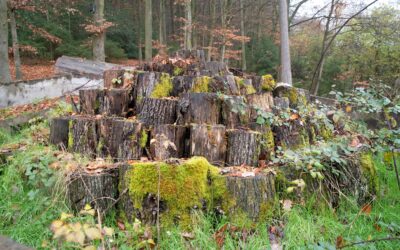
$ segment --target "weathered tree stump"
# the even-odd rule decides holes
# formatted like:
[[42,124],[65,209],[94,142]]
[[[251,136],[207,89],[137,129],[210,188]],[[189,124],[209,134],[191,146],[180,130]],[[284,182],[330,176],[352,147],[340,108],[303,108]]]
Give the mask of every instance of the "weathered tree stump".
[[160,161],[165,160],[170,158],[174,158],[178,157],[178,153],[176,145],[171,141],[169,139],[166,135],[162,134],[156,134],[150,141],[150,150],[151,156],[153,160]]
[[176,112],[177,108],[178,100],[163,98],[164,99],[154,98],[144,98],[139,111],[138,116],[139,120],[143,122],[144,124],[148,125],[171,124],[175,123],[177,119]]
[[289,108],[289,99],[286,97],[275,97],[274,100],[274,105],[277,109],[284,110]]
[[222,118],[222,122],[226,127],[228,129],[238,128],[244,126],[248,124],[250,118],[249,113],[250,115],[250,110],[245,101],[244,97],[240,96],[224,96],[222,103],[222,112],[221,110]]
[[258,115],[257,113],[257,109],[258,109],[264,112],[271,112],[273,107],[274,107],[274,101],[271,92],[261,92],[263,93],[259,93],[248,95],[246,97],[247,103],[250,108],[251,106],[250,119],[254,121],[256,120]]
[[99,139],[99,134],[97,130],[97,122],[99,121],[92,117],[76,116],[78,117],[72,117],[69,124],[69,134],[68,145],[69,149],[73,152],[80,153],[93,158],[96,157],[96,153]]
[[104,99],[104,92],[103,90],[95,89],[88,89],[84,90],[79,90],[80,109],[80,113],[90,115],[100,114],[103,105]]
[[243,165],[257,167],[260,154],[261,150],[261,141],[262,137],[261,133],[249,130],[238,130],[234,129],[232,130],[227,130],[227,153],[226,164],[229,166],[239,166]]
[[178,111],[178,124],[188,124],[192,123],[203,124],[208,124],[212,125],[220,123],[220,115],[221,103],[217,95],[213,93],[189,93],[181,95],[179,102]]
[[69,124],[70,118],[68,117],[57,117],[59,118],[54,118],[51,120],[50,127],[50,143],[51,143],[58,146],[58,147],[62,149],[66,149],[68,148],[69,128]]
[[230,74],[228,68],[225,63],[217,61],[212,61],[208,62],[203,62],[200,68],[202,71],[209,72],[208,76],[221,76],[225,75]]
[[115,128],[114,123],[117,119],[123,121],[123,118],[115,117],[105,117],[100,120],[98,124],[98,130],[100,135],[97,149],[97,153],[98,157],[105,158],[117,158],[118,156],[118,147],[120,142],[119,141],[115,141],[115,132],[116,134],[120,133],[120,131],[116,131]]
[[115,88],[121,88],[123,85],[123,81],[125,70],[123,69],[110,69],[112,70],[108,70],[104,71],[103,77],[104,81],[104,88],[108,89]]
[[214,92],[215,93],[220,92],[229,95],[240,95],[240,91],[233,75],[226,75],[224,76],[217,76],[213,77],[213,81],[211,81],[209,88],[210,88],[210,92]]
[[110,89],[104,91],[104,100],[103,104],[100,109],[100,113],[103,114],[110,116],[125,116],[127,112],[129,104],[130,99],[129,98],[129,91],[124,89]]
[[189,93],[192,88],[194,84],[196,77],[192,76],[175,76],[172,81],[173,85],[173,89],[171,93],[172,96],[176,96],[176,97],[183,93]]
[[276,87],[273,92],[275,97],[287,97],[289,100],[289,104],[290,108],[297,109],[308,104],[309,97],[309,93],[308,90],[291,87],[289,87],[285,85],[281,85],[281,86]]
[[230,213],[240,212],[244,212],[251,218],[255,220],[267,209],[266,204],[274,202],[275,193],[275,189],[274,174],[269,174],[267,175],[257,175],[253,177],[226,177],[228,191],[235,201],[236,205],[231,209]]
[[108,166],[98,173],[89,173],[84,171],[83,169],[79,169],[69,176],[67,188],[67,196],[71,206],[74,211],[79,212],[88,204],[93,208],[100,211],[103,215],[115,206],[118,196],[118,165],[111,165],[113,166]]
[[168,140],[172,142],[176,146],[177,152],[177,156],[174,156],[180,158],[184,158],[188,157],[189,151],[189,145],[190,131],[188,127],[187,126],[183,126],[170,124],[166,124],[164,125],[156,125],[151,132],[151,138],[155,138],[157,135],[161,135],[161,134],[165,135]]
[[271,160],[275,152],[275,141],[273,132],[271,126],[270,126],[266,124],[259,124],[254,122],[249,124],[249,128],[260,133],[261,133],[260,150],[259,160]]
[[262,77],[260,76],[252,76],[251,78],[253,87],[255,88],[256,92],[261,92],[262,90]]
[[132,165],[128,164],[122,164],[119,168],[119,200],[117,204],[118,209],[123,212],[123,213],[126,217],[129,223],[132,223],[136,217],[135,216],[134,209],[134,205],[131,198],[129,196],[129,182],[130,184],[129,175],[127,175],[127,173],[132,167]]
[[190,128],[190,156],[203,156],[212,164],[220,166],[223,166],[225,162],[226,152],[226,145],[225,126],[221,125],[204,125],[192,124]]
[[155,72],[143,72],[138,74],[137,78],[137,84],[135,89],[134,90],[135,94],[134,92],[135,97],[136,107],[140,106],[141,103],[145,97],[150,97],[155,87],[159,81],[161,76],[161,73]]
[[280,146],[284,149],[295,149],[303,147],[309,145],[309,134],[304,124],[299,120],[293,120],[295,121],[290,121],[289,125],[275,126],[273,128],[275,139],[276,146]]
[[[116,158],[120,161],[131,160],[137,160],[142,156],[143,150],[147,143],[148,137],[147,131],[143,127],[142,123],[140,123],[128,120],[113,120],[112,125],[112,135],[110,139],[111,141],[110,143],[112,151],[112,156]],[[115,154],[114,150],[117,150],[116,155]]]

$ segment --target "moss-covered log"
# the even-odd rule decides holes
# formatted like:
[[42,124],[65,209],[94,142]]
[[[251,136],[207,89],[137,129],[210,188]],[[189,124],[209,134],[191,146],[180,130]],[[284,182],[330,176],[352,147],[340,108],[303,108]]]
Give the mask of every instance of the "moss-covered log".
[[289,108],[289,99],[286,97],[275,97],[274,100],[274,105],[276,109],[280,110],[284,110]]
[[188,93],[182,95],[179,101],[178,112],[178,124],[189,124],[193,123],[204,124],[208,124],[212,125],[220,123],[220,115],[221,103],[217,95],[213,93]]
[[69,131],[69,124],[70,118],[68,117],[60,117],[56,118],[53,118],[50,123],[50,143],[51,143],[58,146],[59,148],[63,149],[67,149],[68,145]]
[[235,128],[244,127],[249,123],[250,117],[250,110],[245,101],[244,97],[240,96],[225,96],[222,100],[222,108],[221,112],[222,118],[222,122],[226,127],[227,129],[231,129]]
[[290,108],[297,109],[308,104],[309,100],[309,94],[308,90],[291,87],[285,86],[287,85],[283,85],[275,88],[274,92],[274,96],[277,97],[287,97],[289,100],[289,104]]
[[178,100],[163,98],[165,99],[155,98],[144,98],[139,111],[138,115],[138,119],[147,125],[171,124],[175,123],[177,119],[176,113],[177,109]]
[[167,139],[175,145],[177,151],[177,155],[173,157],[184,158],[188,157],[189,153],[189,144],[190,132],[189,127],[185,126],[176,125],[170,124],[166,124],[162,125],[155,125],[151,132],[151,138],[153,139],[157,137],[157,135],[165,135]]
[[233,75],[227,75],[223,76],[217,76],[213,77],[213,81],[210,82],[209,88],[209,92],[219,93],[223,93],[227,95],[240,95],[240,91],[239,87],[236,83],[235,78]]
[[80,109],[80,113],[82,114],[91,115],[100,114],[101,112],[101,108],[103,107],[104,99],[104,91],[99,89],[87,89],[85,90],[79,90]]
[[98,145],[99,139],[99,134],[97,129],[97,125],[98,121],[94,117],[76,116],[77,117],[72,117],[69,123],[68,148],[73,152],[80,153],[87,156],[92,158],[96,157],[96,153]]
[[307,146],[309,145],[309,134],[306,128],[304,123],[299,120],[290,121],[289,125],[274,126],[273,131],[275,136],[275,140],[276,146],[280,146],[284,149],[295,149]]
[[275,152],[275,141],[273,132],[270,125],[264,124],[259,124],[254,122],[249,124],[249,128],[260,133],[261,133],[260,151],[259,160],[271,160]]
[[249,130],[239,130],[236,129],[232,130],[227,130],[227,153],[226,164],[229,166],[239,166],[244,165],[256,167],[258,166],[258,162],[261,150],[261,141],[262,137],[261,133]]
[[192,88],[194,84],[196,77],[194,76],[177,76],[173,78],[172,82],[173,86],[173,89],[171,93],[172,96],[176,96],[176,97],[183,93],[189,93]]
[[67,183],[67,196],[71,206],[74,211],[79,212],[88,204],[93,208],[100,211],[102,214],[108,211],[114,207],[118,198],[118,165],[105,166],[100,173],[88,173],[82,169],[78,169],[69,176]]
[[228,192],[235,202],[235,206],[230,209],[230,214],[243,213],[253,220],[263,216],[263,214],[269,212],[266,210],[270,209],[271,205],[275,200],[275,184],[274,179],[275,179],[273,174],[269,174],[267,175],[257,175],[253,177],[226,177],[226,181]]
[[190,156],[203,156],[214,165],[223,166],[225,162],[226,152],[226,147],[227,145],[225,133],[225,126],[221,125],[204,125],[192,124],[190,127]]
[[251,120],[255,121],[257,119],[258,113],[257,115],[257,110],[260,110],[266,112],[271,112],[273,107],[274,107],[274,101],[271,92],[262,92],[264,93],[259,93],[248,95],[246,97],[247,103],[250,108],[251,106],[251,111],[250,116]]

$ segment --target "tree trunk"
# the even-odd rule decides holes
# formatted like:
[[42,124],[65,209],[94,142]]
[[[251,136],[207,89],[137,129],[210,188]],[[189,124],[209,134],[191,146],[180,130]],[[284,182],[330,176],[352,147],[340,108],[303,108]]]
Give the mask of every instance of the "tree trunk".
[[[96,61],[105,61],[105,44],[106,32],[105,30],[101,32],[94,35],[93,42],[93,59]],[[94,23],[98,26],[102,26],[104,23],[104,0],[95,0],[95,6]]]
[[178,124],[186,124],[188,125],[192,123],[205,124],[214,125],[220,123],[220,110],[221,104],[218,98],[217,94],[211,93],[186,93],[188,94],[183,94],[179,100],[178,113]]
[[138,42],[138,58],[140,63],[142,63],[143,58],[142,47],[142,0],[138,0],[137,17],[138,21],[137,22],[138,36],[137,34]]
[[185,27],[185,44],[184,48],[190,50],[192,49],[192,17],[191,0],[185,0],[185,20],[186,18]]
[[190,156],[202,156],[206,158],[211,164],[219,166],[224,166],[225,162],[226,152],[226,145],[225,126],[221,125],[205,125],[191,124],[190,131]]
[[249,120],[249,108],[246,104],[243,96],[226,96],[222,102],[222,108],[221,112],[222,114],[222,123],[227,127],[225,128],[229,129],[244,127],[248,124]]
[[108,116],[116,116],[125,117],[127,113],[130,102],[129,95],[129,90],[125,89],[106,89],[108,90],[104,90],[104,100],[103,104],[100,108],[100,114],[102,114]]
[[[220,0],[221,10],[221,25],[222,29],[225,29],[226,27],[226,1],[228,0]],[[225,56],[226,44],[226,39],[225,35],[223,35],[222,40],[222,45],[221,49],[220,62],[224,62]]]
[[216,15],[216,0],[210,0],[210,5],[211,11],[210,9],[211,15],[210,31],[209,38],[208,49],[207,58],[207,62],[209,62],[211,61],[212,49],[214,41],[214,36],[212,31],[214,28],[215,21]]
[[50,127],[50,143],[56,145],[61,149],[67,149],[68,145],[69,131],[69,124],[70,118],[66,117],[60,117],[58,118],[54,118],[51,120]]
[[[241,36],[243,36],[244,37],[246,35],[245,30],[245,18],[243,0],[239,0],[240,8],[240,18],[241,32]],[[244,40],[243,39],[241,43],[241,47],[242,53],[241,51],[242,61],[242,70],[245,71],[246,71],[247,67],[246,60],[246,44]]]
[[227,188],[230,196],[234,198],[236,206],[232,209],[231,209],[230,213],[239,212],[244,212],[251,218],[255,220],[259,217],[265,208],[268,203],[273,203],[275,199],[275,189],[274,174],[268,174],[266,175],[257,175],[253,177],[235,177],[227,176]]
[[261,150],[261,141],[262,137],[260,133],[254,131],[240,130],[233,129],[227,131],[227,157],[226,164],[229,166],[239,166],[243,165],[257,167],[260,154]]
[[280,0],[280,28],[281,50],[281,72],[280,76],[281,78],[281,82],[286,83],[292,85],[291,60],[290,57],[289,32],[288,25],[288,11],[287,0]]
[[172,142],[175,146],[177,150],[177,155],[174,157],[181,158],[187,158],[189,155],[189,144],[190,132],[188,127],[187,126],[183,126],[170,124],[165,124],[161,125],[155,125],[151,132],[151,138],[155,138],[158,135],[165,135],[168,140]]
[[161,45],[166,45],[166,28],[165,11],[165,0],[160,0],[159,3],[159,41]]
[[81,117],[73,117],[70,122],[68,146],[71,151],[85,155],[91,158],[95,158],[97,153],[97,148],[99,140],[99,135],[97,129],[97,120],[93,117]]
[[145,0],[145,58],[146,62],[150,62],[152,59],[152,12],[152,0]]
[[10,24],[12,39],[13,48],[13,52],[14,62],[15,66],[16,80],[21,80],[23,76],[22,74],[21,67],[21,61],[19,51],[19,44],[18,39],[16,22],[15,15],[15,9],[11,9],[9,13],[10,13]]
[[100,114],[104,101],[104,91],[97,89],[89,89],[85,90],[79,90],[80,111],[80,113],[88,115],[93,115]]
[[76,212],[81,211],[88,203],[93,208],[100,211],[101,215],[103,215],[107,212],[111,212],[111,210],[116,204],[118,196],[118,168],[121,166],[116,165],[104,166],[100,166],[104,169],[99,173],[92,173],[88,172],[83,169],[78,169],[69,176],[67,188],[67,195],[72,209]]
[[7,13],[7,9],[8,9],[6,0],[1,0],[0,3],[0,83],[6,83],[11,82],[11,77],[9,65],[8,50],[8,32]]
[[172,124],[176,122],[176,111],[178,102],[177,100],[169,99],[148,98],[144,98],[144,99],[140,107],[140,110],[138,114],[138,119],[147,125],[152,126],[150,125],[168,124]]

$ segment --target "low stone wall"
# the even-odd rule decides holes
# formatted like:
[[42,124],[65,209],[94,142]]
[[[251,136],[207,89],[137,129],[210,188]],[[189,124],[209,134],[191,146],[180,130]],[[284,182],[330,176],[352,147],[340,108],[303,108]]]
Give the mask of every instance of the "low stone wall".
[[103,88],[103,80],[99,79],[94,79],[82,76],[73,76],[68,74],[64,74],[49,78],[34,80],[12,82],[0,85],[0,108],[4,108],[6,107],[26,104],[46,98],[54,98],[76,91],[77,89],[98,88]]

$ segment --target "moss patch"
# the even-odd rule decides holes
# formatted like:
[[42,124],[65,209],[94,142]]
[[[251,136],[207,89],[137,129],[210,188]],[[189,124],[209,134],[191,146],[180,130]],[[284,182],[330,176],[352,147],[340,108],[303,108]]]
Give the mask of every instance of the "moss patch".
[[283,97],[287,97],[289,100],[291,107],[307,106],[307,100],[306,96],[301,93],[299,93],[299,90],[295,88],[289,88],[285,90],[282,95]]
[[366,179],[368,183],[368,189],[369,193],[374,195],[378,193],[378,180],[377,171],[373,160],[372,153],[368,152],[364,152],[360,154],[360,165],[362,172],[363,175]]
[[205,93],[210,92],[209,86],[211,82],[212,78],[208,76],[200,76],[202,77],[197,77],[195,82],[191,89],[191,92],[196,93]]
[[71,149],[72,149],[74,141],[73,138],[73,124],[74,124],[73,120],[69,120],[69,125],[68,140],[68,148]]
[[274,135],[272,131],[271,127],[266,125],[266,129],[265,130],[262,134],[262,140],[261,142],[263,151],[267,152],[268,156],[267,154],[268,159],[270,159],[273,157],[274,153],[275,143],[274,139]]
[[176,218],[180,218],[179,224],[187,228],[190,224],[190,220],[191,210],[195,208],[203,208],[203,200],[209,209],[210,209],[225,197],[227,192],[224,177],[219,175],[219,168],[212,166],[204,157],[193,157],[180,165],[176,166],[160,162],[142,163],[136,163],[132,165],[132,169],[127,174],[129,182],[129,194],[132,199],[135,208],[141,209],[143,199],[149,194],[158,194],[158,167],[160,172],[160,196],[162,201],[166,203],[167,209],[161,216],[162,225],[172,225]]
[[162,74],[159,81],[156,85],[150,96],[150,97],[155,98],[159,98],[166,97],[170,96],[171,91],[172,93],[173,87],[172,80],[169,74],[165,73],[162,73]]
[[276,87],[276,83],[272,75],[268,74],[267,75],[263,75],[261,78],[261,86],[262,90],[267,91],[272,91]]
[[[147,144],[148,138],[148,134],[146,130],[142,130],[140,135],[139,144],[141,148],[145,148]],[[135,140],[136,140],[136,138],[132,139]]]
[[252,84],[246,84],[244,79],[236,76],[235,78],[235,82],[238,88],[241,92],[243,94],[252,94],[256,93],[256,89],[254,88]]

